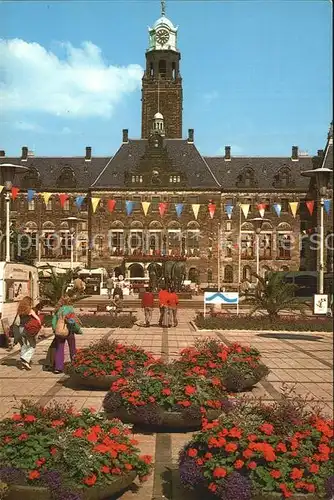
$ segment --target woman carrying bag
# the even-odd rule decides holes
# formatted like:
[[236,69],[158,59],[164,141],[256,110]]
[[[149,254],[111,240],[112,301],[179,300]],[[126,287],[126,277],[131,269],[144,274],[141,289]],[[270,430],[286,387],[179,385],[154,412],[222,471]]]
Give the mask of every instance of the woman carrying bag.
[[64,362],[65,352],[64,354],[65,341],[67,341],[71,360],[74,358],[76,351],[75,334],[82,334],[79,320],[75,314],[73,306],[71,304],[71,300],[68,296],[64,296],[59,301],[56,307],[52,320],[52,326],[55,338],[49,349],[55,348],[54,361],[54,373],[62,373],[64,370]]
[[25,296],[19,303],[17,311],[17,315],[14,321],[14,324],[18,316],[19,318],[19,325],[13,325],[14,343],[15,344],[19,343],[21,345],[20,360],[23,367],[27,370],[31,370],[31,362],[36,346],[36,337],[41,328],[41,321],[39,317],[32,308],[33,303],[31,297]]

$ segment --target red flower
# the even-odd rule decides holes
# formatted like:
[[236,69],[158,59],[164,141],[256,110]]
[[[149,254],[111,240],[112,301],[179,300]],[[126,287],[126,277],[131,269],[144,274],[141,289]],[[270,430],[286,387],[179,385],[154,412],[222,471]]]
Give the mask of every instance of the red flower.
[[217,377],[213,377],[211,380],[212,384],[216,386],[220,386],[221,384],[221,380]]
[[225,450],[228,452],[235,452],[237,450],[238,446],[236,443],[229,443],[225,446]]
[[249,459],[252,455],[253,457],[253,451],[249,449],[246,449],[243,453],[244,458]]
[[226,476],[227,472],[225,468],[221,467],[216,467],[213,471],[213,477],[216,478],[222,478]]
[[152,457],[149,455],[143,455],[138,458],[143,461],[144,461],[144,463],[148,464],[152,463]]
[[11,418],[13,421],[20,421],[22,417],[20,416],[22,415],[15,413],[17,414],[13,414]]
[[84,478],[83,482],[85,482],[83,483],[89,486],[93,486],[96,482],[97,478],[95,474],[91,475],[91,476]]
[[274,429],[273,425],[267,423],[263,423],[265,424],[261,425],[259,429],[264,433],[267,435],[271,435],[273,433]]
[[196,457],[198,453],[198,451],[196,449],[190,448],[187,453],[188,453],[188,456],[192,457]]
[[166,388],[162,390],[162,394],[167,396],[171,395],[171,390],[168,388]]
[[36,421],[38,419],[33,415],[27,415],[24,419],[25,422],[27,422],[31,423]]
[[234,468],[237,469],[241,469],[244,465],[244,461],[240,460],[236,460],[234,463]]
[[36,460],[36,463],[38,467],[41,467],[46,461],[47,460],[43,457],[40,459]]
[[252,461],[248,463],[247,467],[252,470],[254,470],[257,466],[256,462]]
[[240,439],[242,435],[242,431],[239,429],[235,427],[234,427],[229,431],[229,435],[232,437]]
[[213,492],[216,492],[217,488],[217,485],[213,483],[210,483],[208,487],[209,490]]
[[57,453],[57,449],[53,447],[52,449],[51,447],[50,453],[51,455],[55,455]]
[[257,440],[257,435],[255,434],[251,434],[247,436],[248,440],[252,442]]
[[193,386],[188,385],[185,387],[185,391],[184,391],[186,395],[190,396],[195,393],[196,393],[196,388]]
[[309,472],[317,474],[318,473],[320,468],[319,465],[315,464],[312,464],[309,469]]
[[127,463],[124,465],[125,469],[129,471],[133,469],[133,466],[131,464]]
[[6,436],[4,439],[4,443],[7,444],[11,442],[12,440],[13,439],[9,436]]
[[87,436],[86,438],[88,441],[93,443],[98,441],[98,437],[96,433],[92,432],[90,432]]
[[183,400],[185,401],[181,401],[176,404],[178,404],[184,407],[188,407],[191,406],[191,402],[187,400]]
[[278,470],[275,469],[270,472],[271,477],[275,478],[273,479],[279,479],[277,478],[281,477],[281,472]]
[[30,472],[29,476],[28,476],[30,480],[32,480],[36,479],[40,477],[40,475],[39,471],[35,470],[34,470]]
[[116,436],[120,435],[120,430],[116,427],[115,427],[110,430],[110,434]]
[[28,439],[29,436],[27,435],[29,434],[23,433],[17,438],[21,441],[25,441],[24,440]]
[[300,479],[303,477],[303,470],[301,470],[297,468],[293,468],[291,473],[290,474],[291,479],[295,480]]
[[64,425],[64,421],[62,420],[53,420],[51,424],[53,428],[59,427]]
[[284,497],[287,498],[292,497],[292,493],[288,488],[286,484],[283,483],[279,485],[279,489],[280,488],[282,492]]
[[285,453],[287,452],[287,448],[285,444],[283,443],[278,443],[278,445],[276,447],[276,451],[279,451]]
[[80,428],[76,430],[72,433],[73,437],[83,438],[84,436],[85,430],[81,428]]

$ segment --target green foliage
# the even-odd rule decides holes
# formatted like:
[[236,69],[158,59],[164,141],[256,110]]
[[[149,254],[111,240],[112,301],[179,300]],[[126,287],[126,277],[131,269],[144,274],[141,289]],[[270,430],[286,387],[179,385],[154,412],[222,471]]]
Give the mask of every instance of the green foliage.
[[[84,315],[86,314],[79,315],[78,313],[78,317],[82,324],[82,328],[132,328],[138,319],[134,316],[132,317],[119,315],[118,317],[107,314],[99,315]],[[51,321],[52,317],[48,315],[44,319],[44,324],[47,328],[51,326]]]
[[0,500],[4,500],[7,496],[9,491],[8,485],[5,483],[1,481],[0,482]]
[[54,267],[48,264],[47,270],[50,274],[50,281],[42,286],[41,295],[49,301],[51,305],[56,305],[62,296],[66,294],[70,296],[75,300],[80,296],[77,291],[73,289],[67,290],[73,279],[79,270],[79,268],[73,270],[69,269],[62,273],[57,273]]

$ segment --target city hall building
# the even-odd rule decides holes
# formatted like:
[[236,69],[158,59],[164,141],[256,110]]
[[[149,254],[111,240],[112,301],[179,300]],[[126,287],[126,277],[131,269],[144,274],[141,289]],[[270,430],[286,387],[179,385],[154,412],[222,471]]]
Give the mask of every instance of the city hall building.
[[[11,200],[11,219],[17,231],[28,235],[31,242],[29,253],[38,265],[50,263],[69,267],[71,232],[75,239],[74,263],[91,268],[104,267],[108,271],[134,278],[147,277],[151,263],[161,264],[168,259],[185,261],[188,279],[199,282],[202,286],[220,284],[227,289],[237,287],[242,281],[251,279],[251,272],[256,270],[255,226],[252,218],[264,217],[260,235],[260,274],[271,270],[317,270],[317,255],[309,246],[318,223],[318,204],[316,188],[301,172],[324,165],[332,169],[332,127],[317,155],[313,157],[301,153],[296,146],[292,146],[286,157],[240,157],[227,145],[223,156],[202,156],[196,146],[195,129],[183,130],[182,117],[184,103],[181,56],[178,43],[178,30],[162,10],[160,17],[149,30],[149,44],[145,54],[145,68],[142,80],[142,97],[141,138],[132,138],[131,129],[120,131],[120,147],[112,157],[95,157],[92,147],[86,147],[81,157],[37,157],[24,146],[19,157],[6,157],[5,152],[0,151],[0,162],[26,166],[28,170],[13,182],[20,192]],[[332,224],[330,210],[325,221],[329,232]],[[5,225],[3,208],[1,214],[2,231]],[[328,252],[327,263],[329,271],[331,256]],[[81,220],[66,220],[70,216]]]

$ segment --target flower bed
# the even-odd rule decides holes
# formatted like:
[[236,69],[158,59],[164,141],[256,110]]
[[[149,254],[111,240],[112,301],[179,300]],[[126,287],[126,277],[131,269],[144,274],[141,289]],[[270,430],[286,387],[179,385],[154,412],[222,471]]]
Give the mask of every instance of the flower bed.
[[273,322],[266,316],[233,315],[225,314],[218,314],[214,316],[204,317],[203,314],[198,314],[195,319],[195,324],[199,329],[210,330],[252,330],[259,331],[257,330],[298,331],[304,332],[309,331],[332,331],[333,329],[331,318],[319,317],[297,316],[281,316]]
[[134,375],[137,369],[141,368],[153,360],[153,356],[137,346],[119,344],[117,341],[110,341],[102,340],[92,344],[87,348],[78,350],[73,360],[65,365],[65,372],[73,378],[73,382],[87,387],[96,388],[103,390],[108,390],[112,382],[118,377],[122,377]]
[[193,376],[201,375],[205,376],[218,377],[228,391],[237,392],[243,391],[249,389],[257,383],[269,373],[268,368],[260,361],[261,357],[260,353],[257,349],[237,344],[227,347],[221,342],[212,338],[195,341],[195,346],[187,348],[181,351],[179,360],[175,363],[186,375]]
[[[82,324],[83,328],[132,328],[135,323],[136,323],[137,319],[135,316],[131,317],[127,316],[114,316],[105,313],[101,313],[101,315],[87,314],[82,314],[78,316]],[[51,327],[52,315],[46,315],[44,319],[44,325],[47,327]]]
[[207,495],[212,494],[213,498],[233,500],[272,500],[284,498],[318,500],[322,498],[332,499],[333,493],[333,467],[330,455],[333,444],[333,422],[328,420],[315,410],[307,411],[306,401],[301,400],[295,395],[283,394],[282,400],[270,405],[257,401],[241,400],[234,406],[234,411],[211,423],[204,422],[202,431],[194,436],[181,452],[179,462],[181,482],[187,487],[199,489],[203,488]]
[[131,439],[131,430],[119,422],[106,420],[102,414],[96,413],[91,409],[85,409],[79,414],[70,406],[56,406],[46,409],[24,401],[19,412],[0,422],[0,482],[7,484],[9,491],[9,498],[26,500],[102,500],[130,485],[137,475],[143,481],[150,472],[151,456],[140,456],[136,441]]
[[153,370],[149,368],[131,378],[119,379],[113,383],[104,400],[103,406],[109,418],[119,417],[122,421],[159,427],[184,428],[200,428],[203,415],[210,420],[218,417],[223,407],[227,409],[233,407],[233,399],[229,399],[223,388],[219,379],[200,377],[186,377],[181,373],[170,373],[163,364],[157,369]]

